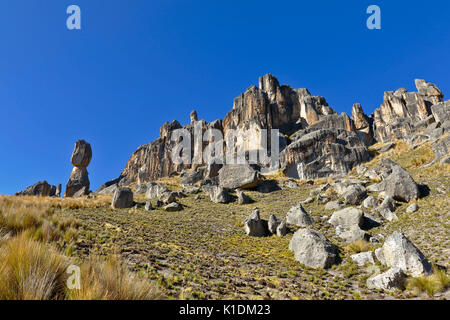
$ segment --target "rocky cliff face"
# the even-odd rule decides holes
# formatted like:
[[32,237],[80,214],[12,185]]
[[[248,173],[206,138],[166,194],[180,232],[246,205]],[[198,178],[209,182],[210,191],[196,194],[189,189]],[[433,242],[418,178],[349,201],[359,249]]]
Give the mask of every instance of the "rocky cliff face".
[[[204,132],[211,127],[220,130],[225,137],[231,129],[255,130],[268,129],[279,129],[282,148],[286,147],[280,155],[280,166],[284,173],[291,177],[307,179],[345,174],[355,166],[369,159],[368,146],[376,142],[383,142],[400,139],[409,141],[420,133],[438,129],[441,136],[449,127],[450,101],[443,102],[443,94],[437,86],[423,80],[415,80],[417,92],[409,92],[405,89],[385,92],[382,105],[369,116],[365,114],[361,105],[357,103],[353,105],[351,118],[344,113],[339,115],[329,106],[324,97],[311,95],[307,88],[294,89],[287,85],[281,85],[274,76],[267,74],[259,79],[259,86],[251,86],[243,93],[234,99],[233,108],[223,119],[208,123],[203,120],[199,121],[195,110],[190,113],[190,124],[183,126],[177,121],[167,122],[160,128],[160,137],[151,143],[139,147],[133,154],[119,177],[103,185],[98,191],[115,184],[123,186],[148,183],[176,172],[193,169],[210,178],[214,177],[220,167],[213,170],[200,161],[193,164],[174,164],[170,158],[174,145],[171,136],[174,130],[182,128],[192,133],[197,129]],[[206,145],[200,141],[192,141],[192,155],[195,149]]]

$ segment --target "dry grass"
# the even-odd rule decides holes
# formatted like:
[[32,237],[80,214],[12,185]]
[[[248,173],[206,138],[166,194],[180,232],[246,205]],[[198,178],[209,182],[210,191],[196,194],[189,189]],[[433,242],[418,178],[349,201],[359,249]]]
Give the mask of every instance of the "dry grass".
[[373,249],[373,245],[369,242],[365,240],[358,240],[352,243],[351,243],[344,247],[344,250],[352,254],[355,254],[372,250]]
[[69,265],[74,264],[73,259],[64,256],[58,249],[69,248],[74,244],[78,234],[79,221],[72,217],[62,217],[56,214],[54,209],[59,208],[71,209],[75,208],[97,208],[104,205],[105,197],[101,199],[58,199],[34,197],[0,197],[0,299],[17,300],[83,299],[118,299],[123,300],[154,299],[161,298],[159,291],[154,284],[145,279],[138,279],[130,272],[124,266],[118,259],[111,257],[108,261],[104,262],[94,256],[83,262],[77,263],[81,269],[81,289],[69,290],[65,284],[69,276],[66,272]]
[[434,271],[432,275],[426,276],[417,277],[408,279],[407,285],[407,289],[411,291],[416,295],[418,295],[421,293],[426,292],[430,297],[434,295],[439,292],[441,292],[448,288],[450,284],[450,276],[446,274],[445,270],[440,270],[434,267]]

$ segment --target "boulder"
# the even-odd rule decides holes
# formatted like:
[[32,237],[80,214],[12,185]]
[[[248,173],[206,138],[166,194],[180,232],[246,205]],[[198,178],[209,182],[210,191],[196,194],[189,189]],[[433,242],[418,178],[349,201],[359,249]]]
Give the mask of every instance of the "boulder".
[[395,212],[395,202],[393,198],[389,196],[387,196],[383,201],[380,206],[376,209],[381,216],[385,219],[389,221],[394,221],[398,220],[398,219],[397,215],[393,212]]
[[407,207],[406,212],[408,213],[412,213],[416,212],[419,208],[417,204],[415,203],[411,204],[411,205]]
[[248,165],[224,165],[219,171],[219,185],[224,188],[233,189],[240,188],[244,189],[253,188],[257,186],[258,182],[258,172]]
[[276,230],[276,233],[278,237],[282,237],[286,235],[287,233],[287,228],[286,223],[285,221],[281,221],[281,222],[278,226]]
[[404,272],[399,268],[394,267],[381,274],[375,275],[368,278],[366,282],[368,289],[391,290],[398,289],[402,290],[405,288],[406,276]]
[[269,218],[268,224],[268,228],[271,234],[276,234],[278,226],[282,223],[282,220],[278,218],[274,215],[272,214]]
[[315,268],[329,268],[336,262],[337,252],[336,247],[320,233],[314,230],[304,228],[306,229],[300,229],[295,232],[289,244],[289,249],[294,252],[294,256],[297,261],[304,265]]
[[100,195],[103,194],[114,194],[116,190],[117,189],[119,188],[117,184],[112,184],[114,185],[111,185],[102,189],[102,190],[95,192]]
[[288,212],[286,216],[286,222],[293,225],[300,226],[307,226],[312,225],[314,221],[312,217],[306,213],[306,212],[300,203],[297,205],[292,207]]
[[241,189],[237,189],[236,192],[236,194],[238,198],[238,204],[242,205],[251,203],[252,202],[250,197],[245,194]]
[[369,209],[367,208],[372,208],[376,206],[378,203],[378,199],[372,196],[368,196],[363,202],[363,207]]
[[75,145],[71,158],[71,163],[76,167],[87,167],[89,164],[92,158],[92,152],[91,145],[85,141],[83,140],[78,140],[75,144]]
[[210,196],[210,200],[215,203],[220,203],[225,204],[229,202],[230,201],[230,197],[228,191],[222,187],[216,186],[209,186],[206,190],[208,191],[207,192]]
[[376,170],[380,173],[383,178],[382,184],[382,188],[386,193],[388,195],[392,197],[396,200],[401,201],[408,202],[412,200],[418,199],[420,194],[418,186],[412,177],[399,165],[393,161],[389,159],[384,159],[380,165]]
[[263,237],[267,235],[268,233],[268,228],[267,223],[264,222],[260,217],[259,211],[258,209],[254,209],[249,217],[247,217],[244,223],[244,228],[247,235],[257,237]]
[[79,190],[73,194],[72,198],[79,198],[89,195],[90,191],[85,187],[83,187],[83,188]]
[[149,211],[153,209],[152,204],[150,201],[148,201],[145,203],[145,207],[144,207],[146,211]]
[[349,256],[358,266],[363,266],[369,264],[374,264],[375,262],[373,256],[373,252],[371,251],[367,251],[369,252],[363,252]]
[[342,194],[343,197],[345,201],[345,203],[349,204],[354,205],[360,204],[362,200],[363,200],[367,197],[366,188],[363,186],[359,184],[354,184],[345,188]]
[[174,212],[183,210],[183,209],[182,205],[176,202],[173,202],[163,207],[164,211],[169,212]]
[[83,195],[87,195],[89,190],[90,184],[88,173],[87,169],[84,167],[74,167],[68,182],[66,186],[65,195],[63,196],[68,197],[73,197],[75,193],[76,193],[81,190],[85,190],[85,194]]
[[361,227],[364,222],[364,212],[358,208],[349,207],[344,209],[334,212],[328,222],[334,226],[349,227],[355,225]]
[[325,206],[325,210],[340,210],[344,208],[344,204],[341,201],[337,200],[336,201],[332,201],[328,202]]
[[358,225],[352,225],[344,227],[342,226],[337,226],[336,229],[336,235],[343,240],[348,243],[352,243],[358,240],[367,240],[368,237],[365,231],[361,229]]
[[381,248],[375,250],[376,258],[382,263],[390,267],[395,267],[401,269],[406,273],[415,277],[431,273],[432,267],[421,251],[403,234],[396,231],[388,237]]
[[111,207],[114,209],[130,208],[132,207],[134,203],[133,198],[133,193],[131,189],[129,188],[118,188],[115,192],[112,201]]
[[147,199],[160,199],[166,194],[170,192],[166,187],[160,184],[153,182],[147,185],[147,189],[145,197]]

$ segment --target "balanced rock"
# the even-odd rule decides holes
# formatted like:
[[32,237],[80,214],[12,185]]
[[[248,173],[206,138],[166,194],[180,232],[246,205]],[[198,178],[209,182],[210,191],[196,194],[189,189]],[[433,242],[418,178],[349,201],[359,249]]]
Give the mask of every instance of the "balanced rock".
[[91,145],[85,141],[83,140],[78,140],[75,144],[75,145],[71,158],[71,163],[76,167],[86,167],[89,165],[92,158],[92,152]]
[[320,233],[314,230],[304,228],[306,229],[300,229],[294,233],[289,245],[289,249],[294,252],[294,256],[297,261],[307,266],[315,268],[329,268],[336,262],[337,252],[336,247]]
[[73,197],[77,192],[80,197],[80,193],[77,191],[83,190],[83,195],[87,195],[89,192],[90,183],[87,169],[84,167],[74,167],[66,187],[65,193],[64,197]]

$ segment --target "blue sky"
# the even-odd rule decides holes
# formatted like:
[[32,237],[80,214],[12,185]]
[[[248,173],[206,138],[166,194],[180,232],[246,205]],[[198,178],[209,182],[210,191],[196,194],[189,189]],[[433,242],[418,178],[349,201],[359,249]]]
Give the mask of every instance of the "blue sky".
[[[187,124],[190,112],[194,107],[201,118],[211,121],[222,117],[231,109],[233,98],[258,81],[258,77],[268,73],[275,75],[282,84],[308,88],[312,94],[324,96],[335,110],[350,112],[353,103],[361,102],[366,113],[370,113],[382,102],[383,92],[401,87],[414,90],[414,78],[423,78],[436,84],[446,93],[450,93],[450,25],[450,1],[385,1],[247,1],[103,0],[17,0],[0,2],[0,34],[2,46],[0,52],[0,194],[12,194],[44,178],[51,184],[66,183],[71,171],[70,157],[75,140],[84,139],[92,143],[93,159],[89,168],[92,189],[119,175],[130,155],[140,145],[150,142],[159,135],[159,127],[166,121],[175,119]],[[66,8],[72,4],[80,5],[82,13],[82,31],[69,31],[66,27]],[[382,30],[366,29],[366,8],[372,4],[380,5],[382,15]]]

